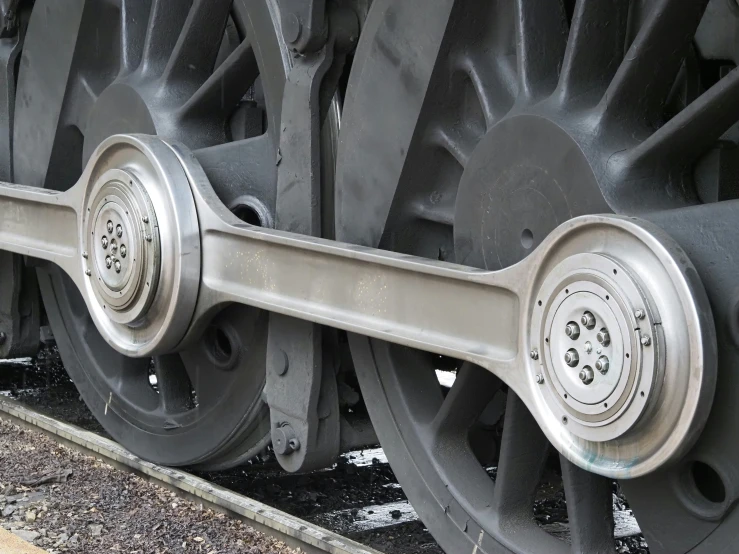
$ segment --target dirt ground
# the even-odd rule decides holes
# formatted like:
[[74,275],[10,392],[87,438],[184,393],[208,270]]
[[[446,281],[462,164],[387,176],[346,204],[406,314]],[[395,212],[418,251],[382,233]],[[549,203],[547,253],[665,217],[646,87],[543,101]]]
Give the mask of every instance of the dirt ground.
[[96,554],[103,552],[117,552],[129,554],[181,553],[228,554],[294,554],[298,552],[240,522],[195,503],[179,498],[167,490],[54,442],[40,433],[23,429],[6,421],[0,421],[0,526],[52,553],[70,552]]

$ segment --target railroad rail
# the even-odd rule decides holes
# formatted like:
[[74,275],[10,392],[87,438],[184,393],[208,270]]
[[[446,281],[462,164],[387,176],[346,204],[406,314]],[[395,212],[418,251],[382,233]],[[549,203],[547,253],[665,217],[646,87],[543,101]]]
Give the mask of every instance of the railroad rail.
[[291,546],[300,548],[309,553],[354,554],[383,554],[379,551],[362,545],[333,532],[242,495],[233,492],[183,471],[147,462],[130,453],[116,442],[35,411],[11,399],[0,397],[0,417],[25,427],[41,431],[63,444],[100,459],[117,468],[134,473],[156,484],[174,491],[182,496],[199,501],[211,508],[244,520],[258,530],[278,538]]

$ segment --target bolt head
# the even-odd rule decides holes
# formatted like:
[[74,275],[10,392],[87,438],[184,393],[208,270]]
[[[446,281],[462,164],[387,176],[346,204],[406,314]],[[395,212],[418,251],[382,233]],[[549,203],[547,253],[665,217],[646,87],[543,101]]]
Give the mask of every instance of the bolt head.
[[142,219],[143,223],[149,223],[149,219],[148,216],[143,216]]
[[119,260],[115,260],[113,265],[116,272],[116,273],[120,273],[122,268],[121,262]]
[[106,266],[109,270],[111,268],[112,264],[112,260],[111,256],[106,256],[105,261]]
[[585,344],[585,349],[586,353],[590,354],[592,352],[593,348],[593,347],[590,341],[587,341]]
[[594,372],[590,366],[584,366],[580,372],[579,377],[583,384],[588,385],[592,383],[594,378]]
[[544,376],[541,374],[537,374],[535,377],[535,382],[540,385],[544,383]]
[[120,254],[122,258],[125,258],[127,254],[127,247],[124,245],[126,244],[121,244],[120,249]]
[[579,356],[578,352],[574,349],[570,349],[564,354],[564,359],[566,364],[571,367],[576,367],[579,361]]
[[575,322],[569,322],[565,328],[565,332],[566,336],[575,341],[580,335],[580,329],[579,325]]
[[279,455],[288,455],[300,448],[300,444],[292,427],[288,424],[285,423],[272,430],[272,442],[275,453]]
[[85,275],[89,277],[92,273],[90,269],[86,269],[85,271]]
[[532,349],[530,352],[530,357],[534,360],[538,360],[539,358],[539,354],[537,349]]
[[650,337],[647,335],[643,335],[640,340],[640,343],[644,346],[649,346],[651,343],[651,337]]
[[644,319],[645,315],[646,315],[644,310],[640,309],[636,309],[634,313],[636,319],[640,320]]
[[600,356],[595,363],[595,369],[599,371],[600,373],[605,375],[608,371],[609,367],[609,359],[605,356]]
[[597,333],[596,337],[599,343],[603,345],[604,346],[608,346],[610,343],[610,336],[608,331],[606,328],[603,328]]
[[107,236],[103,236],[101,240],[102,247],[103,249],[107,249],[109,244],[109,241]]
[[112,233],[114,229],[113,222],[109,220],[106,226],[108,233]]
[[83,259],[87,259],[88,257],[88,252],[86,251],[85,250],[82,254]]
[[590,330],[594,328],[596,324],[595,316],[589,311],[585,311],[581,317],[581,324]]
[[123,229],[121,225],[119,223],[116,227],[116,234],[118,238],[122,237],[123,233]]
[[153,238],[151,234],[146,234],[145,236],[145,240],[148,242],[152,242]]

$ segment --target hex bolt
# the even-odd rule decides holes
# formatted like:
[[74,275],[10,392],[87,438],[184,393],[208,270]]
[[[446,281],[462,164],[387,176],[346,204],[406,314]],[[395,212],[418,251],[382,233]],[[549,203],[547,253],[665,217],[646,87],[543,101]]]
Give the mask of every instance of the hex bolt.
[[114,266],[116,273],[120,273],[122,268],[121,261],[116,259],[114,262]]
[[535,348],[530,351],[530,357],[534,360],[538,360],[539,358],[539,354],[537,349]]
[[101,240],[102,246],[103,249],[107,249],[109,244],[109,241],[107,236],[103,236]]
[[604,346],[608,346],[610,343],[610,336],[608,331],[606,328],[602,328],[597,334],[596,337],[599,343]]
[[147,216],[143,216],[142,219],[143,223],[149,223],[149,217]]
[[575,341],[580,335],[580,327],[576,322],[572,321],[567,324],[565,328],[565,332],[566,336]]
[[537,374],[535,377],[535,381],[536,383],[541,385],[544,384],[544,376],[541,374]]
[[576,367],[579,362],[579,356],[578,352],[574,349],[569,349],[564,356],[564,360],[567,365],[571,367]]
[[590,341],[587,341],[585,344],[585,352],[589,354],[591,353],[593,349],[592,345]]
[[287,455],[300,448],[300,443],[292,427],[287,423],[282,423],[271,432],[274,452],[279,455]]
[[121,244],[120,249],[120,254],[122,258],[125,258],[127,254],[127,249],[125,245],[126,244]]
[[640,320],[644,319],[645,315],[646,315],[643,309],[636,309],[634,313],[636,319]]
[[595,327],[596,323],[595,316],[589,311],[585,311],[581,317],[581,321],[582,325],[586,327],[587,329],[591,330]]
[[592,383],[594,378],[594,372],[590,366],[584,366],[580,372],[579,377],[583,383],[583,384],[588,385]]
[[640,340],[641,344],[644,346],[649,346],[651,343],[651,337],[647,335],[643,335]]
[[121,225],[119,223],[116,227],[116,234],[118,238],[122,237],[123,233],[123,229]]
[[111,268],[112,264],[112,260],[111,256],[106,256],[105,261],[106,266],[109,270]]
[[112,233],[114,229],[113,222],[109,220],[107,223],[107,226],[106,226],[108,233]]
[[600,356],[595,363],[595,369],[599,371],[600,373],[604,375],[608,372],[609,366],[609,361],[608,357],[604,356]]

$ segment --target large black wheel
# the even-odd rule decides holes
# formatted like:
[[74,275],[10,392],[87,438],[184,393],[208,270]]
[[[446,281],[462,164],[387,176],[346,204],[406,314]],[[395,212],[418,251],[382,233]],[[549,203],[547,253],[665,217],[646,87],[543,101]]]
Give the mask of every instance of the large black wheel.
[[[238,216],[252,224],[270,226],[273,219],[282,92],[291,61],[279,28],[277,4],[272,0],[39,0],[34,5],[21,59],[14,132],[14,179],[19,182],[63,190],[74,184],[95,146],[115,133],[147,133],[179,141],[194,151],[221,200]],[[184,351],[151,359],[130,359],[111,348],[96,329],[82,299],[72,282],[59,270],[43,267],[39,272],[44,303],[64,364],[92,412],[115,439],[143,458],[168,465],[201,465],[218,469],[241,463],[264,448],[269,440],[269,414],[261,396],[265,379],[267,312],[234,305],[215,315],[201,339]],[[331,158],[338,117],[334,109],[327,125],[327,155]]]
[[[738,9],[735,2],[664,0],[650,2],[611,0],[471,2],[440,0],[423,3],[376,0],[363,30],[347,94],[337,172],[337,239],[491,270],[508,266],[524,258],[556,226],[577,215],[607,212],[634,214],[735,198],[719,168],[736,163],[737,122],[739,118],[739,53],[733,41]],[[405,492],[429,529],[447,552],[614,552],[611,481],[578,468],[561,458],[561,471],[573,544],[569,545],[544,531],[534,519],[534,497],[552,448],[523,403],[509,392],[504,413],[494,407],[504,390],[499,380],[481,368],[355,335],[349,340],[362,391],[380,441]],[[732,510],[739,454],[733,446],[739,422],[731,395],[736,351],[720,353],[718,393],[706,430],[684,462],[644,478],[620,482],[653,553],[735,551],[737,510]],[[456,366],[456,381],[448,393],[439,385],[435,368]],[[480,445],[480,420],[485,428],[503,427],[496,446],[493,432]]]

